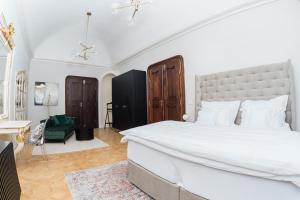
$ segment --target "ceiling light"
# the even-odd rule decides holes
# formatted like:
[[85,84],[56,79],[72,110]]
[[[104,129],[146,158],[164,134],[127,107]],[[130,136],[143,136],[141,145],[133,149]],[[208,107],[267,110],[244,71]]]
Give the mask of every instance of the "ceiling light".
[[98,54],[96,53],[98,52],[94,51],[95,47],[95,45],[88,45],[88,36],[89,26],[90,18],[92,14],[91,12],[87,12],[87,20],[85,36],[85,40],[84,42],[80,41],[79,43],[81,50],[77,55],[76,57],[80,58],[86,61],[90,58],[92,54]]
[[152,3],[152,1],[150,0],[129,0],[123,4],[119,3],[113,3],[112,6],[113,10],[113,14],[118,14],[120,10],[127,9],[132,9],[133,11],[133,12],[129,19],[130,22],[133,23],[135,19],[137,14],[140,10],[142,6],[148,4]]

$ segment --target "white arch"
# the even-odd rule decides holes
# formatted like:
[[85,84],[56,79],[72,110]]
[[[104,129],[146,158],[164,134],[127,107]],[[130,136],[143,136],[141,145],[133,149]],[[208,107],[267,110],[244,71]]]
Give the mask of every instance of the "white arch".
[[108,71],[104,73],[103,73],[100,78],[100,80],[99,78],[100,84],[104,78],[108,75],[112,75],[116,76],[120,75],[118,72],[114,71]]

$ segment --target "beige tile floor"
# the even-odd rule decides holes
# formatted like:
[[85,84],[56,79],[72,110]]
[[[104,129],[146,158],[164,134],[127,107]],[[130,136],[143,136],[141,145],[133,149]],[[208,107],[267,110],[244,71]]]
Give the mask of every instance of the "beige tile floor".
[[111,146],[105,148],[71,153],[60,155],[54,155],[48,156],[48,160],[47,160],[41,156],[31,156],[32,147],[27,147],[20,157],[17,160],[17,168],[22,191],[21,200],[67,200],[71,199],[71,196],[64,178],[64,173],[68,172],[97,167],[102,165],[114,163],[123,160],[127,159],[127,144],[120,144],[121,135],[110,129],[96,129],[94,135]]

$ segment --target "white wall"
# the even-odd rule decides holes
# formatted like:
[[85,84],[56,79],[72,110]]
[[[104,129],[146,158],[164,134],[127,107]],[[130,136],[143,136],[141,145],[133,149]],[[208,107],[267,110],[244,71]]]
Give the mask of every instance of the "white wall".
[[[30,67],[29,76],[29,88],[28,86],[29,94],[28,104],[29,110],[29,119],[33,121],[33,126],[36,126],[40,120],[48,118],[48,112],[46,106],[34,106],[34,86],[36,81],[59,83],[59,97],[58,106],[54,106],[50,107],[50,115],[61,114],[65,114],[65,78],[69,75],[88,77],[92,77],[97,78],[100,84],[100,79],[104,73],[108,70],[108,68],[92,67],[85,66],[83,67],[76,65],[72,65],[64,63],[58,62],[53,62],[37,60],[32,60]],[[101,104],[100,99],[101,99],[99,96],[99,110]],[[99,121],[100,119],[101,114],[99,112]],[[99,124],[102,125],[102,121],[100,121]],[[99,89],[101,87],[99,84]]]
[[[133,68],[137,69],[146,70],[149,65],[158,61],[178,54],[183,55],[185,62],[186,100],[187,113],[192,117],[194,116],[194,105],[195,93],[194,78],[196,74],[200,75],[241,68],[284,61],[288,59],[292,60],[294,67],[297,103],[299,103],[300,97],[300,2],[297,0],[279,0],[269,4],[251,9],[205,26],[181,36],[175,39],[147,50],[136,56],[114,67],[120,72],[124,72]],[[298,131],[300,128],[300,104],[297,107],[297,123]]]
[[16,73],[21,70],[29,71],[28,70],[30,62],[31,56],[28,50],[28,46],[26,42],[26,40],[24,36],[25,35],[21,26],[19,19],[20,16],[17,15],[16,6],[17,8],[16,3],[15,1],[7,0],[0,0],[0,12],[4,11],[3,12],[6,18],[7,22],[13,22],[15,27],[15,32],[14,39],[16,46],[14,50],[13,62],[12,67],[11,75],[9,100],[10,106],[9,113],[9,117],[10,119],[14,119],[14,114],[15,108],[14,104],[15,90],[15,85]]

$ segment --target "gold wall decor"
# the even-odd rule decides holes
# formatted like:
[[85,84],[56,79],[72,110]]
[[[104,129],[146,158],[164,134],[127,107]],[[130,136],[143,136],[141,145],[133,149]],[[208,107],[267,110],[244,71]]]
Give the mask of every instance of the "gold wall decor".
[[3,72],[4,70],[4,75],[1,71],[0,94],[2,99],[1,102],[2,109],[0,109],[1,113],[0,114],[0,121],[5,120],[9,118],[9,104],[10,98],[9,100],[10,92],[12,90],[10,87],[10,79],[11,67],[13,59],[14,43],[13,38],[15,30],[13,24],[11,23],[7,23],[5,18],[3,12],[0,12],[0,53],[1,58],[6,64],[2,63],[0,67]]
[[13,49],[15,45],[13,40],[13,36],[15,32],[15,29],[13,23],[11,23],[7,24],[6,20],[3,13],[1,13],[0,26],[0,28],[3,38],[4,36],[5,42],[11,49]]

